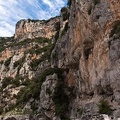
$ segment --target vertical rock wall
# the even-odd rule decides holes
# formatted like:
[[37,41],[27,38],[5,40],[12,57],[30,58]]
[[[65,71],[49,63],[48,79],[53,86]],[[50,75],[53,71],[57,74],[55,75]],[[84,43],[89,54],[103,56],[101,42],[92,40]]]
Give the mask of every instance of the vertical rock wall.
[[[30,98],[30,100],[26,103],[24,108],[30,108],[30,102],[33,101],[35,109],[37,107],[36,113],[33,117],[36,119],[44,119],[63,120],[68,118],[71,120],[107,120],[118,120],[120,117],[120,52],[120,0],[69,0],[69,7],[61,9],[61,18],[57,17],[53,19],[46,21],[22,20],[17,23],[16,28],[15,38],[18,42],[26,39],[30,40],[30,39],[38,37],[53,38],[50,44],[52,46],[50,50],[51,57],[50,62],[48,59],[47,61],[43,60],[37,67],[37,71],[32,71],[31,74],[29,69],[23,69],[29,67],[26,63],[19,73],[20,75],[25,73],[30,75],[34,74],[35,76],[46,78],[44,81],[40,81],[41,88],[37,87],[41,90],[37,93],[41,92],[38,100]],[[20,52],[24,52],[26,48],[22,51],[19,51],[18,56],[14,56],[11,60],[17,59],[17,57],[21,58],[20,56]],[[57,70],[62,70],[62,73],[56,72],[55,71],[57,67]],[[25,61],[29,62],[30,58]],[[47,68],[46,75],[44,72]],[[30,47],[34,47],[32,43]],[[40,55],[44,55],[43,51]],[[1,71],[0,75],[4,75]],[[37,46],[42,49],[43,47]],[[10,74],[12,72],[10,68]],[[44,73],[42,77],[42,72]]]
[[67,80],[69,86],[74,86],[76,91],[76,97],[71,102],[71,117],[78,117],[78,110],[82,108],[83,109],[83,113],[88,114],[98,113],[99,109],[98,105],[100,100],[104,100],[108,102],[112,107],[115,111],[113,113],[114,117],[119,117],[120,109],[119,110],[120,100],[120,91],[119,87],[120,79],[120,56],[119,52],[120,44],[120,36],[119,38],[120,31],[119,26],[120,28],[120,19],[119,10],[120,2],[112,0],[107,1],[107,0],[76,0],[71,3],[69,11],[70,15],[68,24],[68,28],[67,33],[60,37],[57,43],[56,50],[58,54],[56,59],[53,63],[58,65],[59,67],[68,69]]
[[55,23],[59,22],[59,17],[54,17],[56,18],[52,18],[47,21],[48,20],[29,20],[31,19],[25,20],[21,20],[16,24],[15,35],[15,39],[19,40],[23,40],[28,38],[32,39],[38,37],[52,38],[52,37],[56,32],[56,25]]

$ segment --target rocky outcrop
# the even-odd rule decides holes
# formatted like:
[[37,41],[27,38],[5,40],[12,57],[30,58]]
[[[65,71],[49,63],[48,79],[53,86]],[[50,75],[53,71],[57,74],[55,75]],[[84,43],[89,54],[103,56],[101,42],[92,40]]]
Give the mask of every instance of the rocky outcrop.
[[[21,115],[24,111],[27,115],[29,113],[33,113],[32,117],[37,120],[37,119],[56,120],[64,120],[68,119],[73,120],[119,120],[120,118],[120,87],[119,89],[120,81],[120,18],[119,9],[120,5],[119,1],[109,0],[69,0],[69,7],[62,8],[60,18],[56,17],[47,21],[42,21],[22,20],[17,23],[16,28],[15,39],[19,41],[14,45],[17,46],[22,42],[27,43],[27,45],[23,45],[19,47],[9,47],[9,51],[15,51],[7,57],[11,59],[8,61],[1,57],[4,56],[5,52],[3,52],[0,59],[4,62],[0,62],[1,68],[0,74],[1,80],[1,88],[4,84],[4,87],[2,95],[6,95],[6,90],[9,91],[10,96],[14,96],[12,90],[15,90],[16,96],[18,92],[20,100],[16,102],[21,106],[22,110]],[[15,78],[17,75],[23,77],[19,79],[20,83],[21,84],[14,88],[15,89],[11,88],[11,93],[9,90],[11,83],[7,85],[3,82],[8,76]],[[2,101],[0,104],[4,109],[8,101],[10,105],[11,103],[10,99],[12,99],[14,103],[16,99],[12,97],[4,98],[6,97],[1,97]],[[52,40],[39,42],[35,40],[31,40],[38,37],[52,38]],[[18,65],[14,68],[14,63],[21,60],[22,59],[22,65]],[[15,108],[13,113],[18,113]],[[21,86],[21,90],[16,88]],[[18,48],[19,52],[16,52]],[[22,58],[24,57],[24,61]]]
[[120,43],[119,32],[119,16],[118,12],[119,2],[109,1],[92,0],[90,1],[81,0],[79,1],[71,1],[70,10],[70,14],[68,26],[68,30],[66,32],[60,39],[57,44],[56,48],[57,54],[57,60],[53,59],[53,64],[58,66],[61,68],[67,68],[69,72],[67,73],[68,78],[67,81],[69,86],[74,86],[76,89],[76,97],[71,103],[72,107],[71,114],[71,118],[79,118],[78,109],[82,109],[82,115],[85,111],[85,113],[94,114],[98,112],[99,110],[98,104],[101,99],[107,101],[113,110],[113,116],[119,117],[118,113],[120,112],[119,103],[120,100],[119,95],[119,88],[120,74],[119,63],[120,59],[119,52]]
[[[1,93],[0,100],[0,112],[2,111],[6,112],[10,110],[11,109],[13,109],[17,99],[16,97],[20,90],[25,88],[27,84],[29,85],[30,80],[32,80],[36,78],[46,69],[50,67],[50,63],[48,60],[50,56],[50,50],[52,47],[52,41],[46,38],[36,38],[31,40],[29,39],[16,43],[14,42],[7,45],[6,44],[6,48],[1,52],[1,56],[0,67],[1,67],[0,72],[0,95]],[[8,56],[4,56],[7,52],[7,51],[12,54],[8,54]]]
[[15,34],[14,38],[18,40],[23,40],[27,38],[33,39],[34,38],[39,37],[50,38],[48,39],[52,38],[53,35],[55,35],[57,28],[57,24],[59,21],[59,17],[54,17],[56,18],[52,18],[49,20],[29,20],[31,19],[25,20],[20,20],[16,25]]
[[47,76],[45,82],[44,81],[41,87],[40,99],[39,106],[39,111],[44,113],[45,115],[46,116],[50,118],[51,119],[55,117],[55,110],[54,103],[52,99],[52,95],[53,96],[57,81],[57,79],[58,79],[56,74],[52,74],[54,75]]

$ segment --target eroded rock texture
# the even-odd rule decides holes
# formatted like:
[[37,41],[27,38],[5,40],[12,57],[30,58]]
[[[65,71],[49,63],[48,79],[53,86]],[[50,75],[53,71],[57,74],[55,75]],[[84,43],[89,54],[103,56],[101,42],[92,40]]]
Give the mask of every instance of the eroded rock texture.
[[56,50],[58,54],[57,57],[58,61],[53,61],[54,65],[58,65],[59,67],[68,69],[67,80],[69,86],[74,86],[76,89],[76,98],[71,101],[72,108],[71,113],[71,117],[75,118],[79,117],[79,113],[75,112],[79,109],[83,109],[83,113],[87,114],[92,114],[98,112],[98,107],[97,105],[101,99],[107,100],[114,110],[113,114],[117,117],[119,117],[120,109],[119,105],[120,99],[119,87],[120,77],[120,63],[119,65],[120,59],[119,50],[120,46],[119,27],[119,22],[120,18],[119,13],[119,7],[120,3],[119,1],[89,0],[84,0],[76,1],[78,0],[72,2],[70,9],[70,14],[68,26],[68,29],[65,35],[61,36],[60,41],[57,43]]
[[29,20],[31,19],[25,20],[21,20],[16,24],[15,35],[15,39],[19,40],[23,40],[27,38],[34,39],[32,38],[41,37],[50,38],[55,34],[56,30],[56,25],[55,23],[59,22],[59,17],[54,17],[56,18],[52,18],[49,20],[45,20],[47,21],[43,20],[44,21],[39,20]]
[[[17,23],[16,27],[15,40],[18,40],[18,43],[27,42],[35,38],[35,39],[39,37],[50,38],[48,41],[40,39],[32,41],[26,45],[19,46],[19,44],[14,44],[19,47],[9,47],[1,52],[0,60],[1,60],[0,67],[1,65],[0,76],[1,80],[0,85],[5,87],[4,88],[1,93],[1,98],[0,105],[6,112],[6,108],[9,112],[9,108],[11,104],[16,104],[17,98],[12,96],[14,96],[18,94],[21,101],[18,102],[23,112],[18,112],[19,109],[15,107],[11,113],[14,118],[14,114],[21,114],[25,113],[29,116],[25,119],[31,119],[39,120],[37,119],[48,120],[116,120],[120,120],[120,51],[120,0],[68,0],[69,6],[61,9],[61,18],[57,17],[53,19],[46,21],[42,21],[22,20]],[[22,78],[18,77],[20,84],[14,88],[9,85],[3,84],[6,77],[10,77],[14,78],[17,76],[21,76]],[[20,64],[15,62],[20,60],[22,60],[22,65],[18,65]],[[9,96],[6,100],[6,91],[9,91]],[[23,89],[22,93],[19,92],[21,88],[26,88],[25,90]],[[29,86],[25,81],[31,81]],[[7,62],[6,57],[11,59]],[[30,80],[26,80],[26,76]],[[10,115],[7,115],[8,119],[9,119]],[[33,49],[36,51],[31,51]]]

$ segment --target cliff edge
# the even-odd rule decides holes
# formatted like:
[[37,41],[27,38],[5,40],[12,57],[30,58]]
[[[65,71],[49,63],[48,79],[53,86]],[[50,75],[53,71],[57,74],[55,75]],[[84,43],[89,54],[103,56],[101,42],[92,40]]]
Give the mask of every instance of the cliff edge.
[[[1,68],[0,73],[1,82],[0,80],[1,91],[0,105],[1,119],[5,120],[10,119],[22,120],[23,119],[36,120],[40,119],[49,120],[119,120],[120,118],[120,44],[120,2],[113,0],[68,0],[68,6],[62,8],[60,17],[56,17],[47,21],[42,21],[22,20],[17,23],[16,30],[14,38],[5,39],[4,48],[1,49],[0,64]],[[1,57],[5,55],[6,50],[12,53],[6,59]],[[10,43],[8,39],[12,39]]]

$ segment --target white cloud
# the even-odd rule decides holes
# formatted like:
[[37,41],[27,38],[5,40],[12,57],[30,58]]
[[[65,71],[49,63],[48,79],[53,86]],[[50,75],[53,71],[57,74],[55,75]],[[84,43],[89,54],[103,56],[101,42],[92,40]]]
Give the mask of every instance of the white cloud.
[[51,8],[55,7],[54,6],[51,1],[50,3],[50,0],[42,0],[43,3],[47,5]]
[[15,26],[16,22],[20,20],[21,19],[29,19],[27,18],[34,19],[47,19],[51,17],[55,16],[59,14],[59,10],[64,6],[67,1],[68,0],[0,0],[0,36],[12,36],[14,33]]
[[8,30],[10,29],[5,29],[4,27],[0,27],[0,36],[7,36],[5,37],[10,36],[12,36],[13,35],[11,31]]

